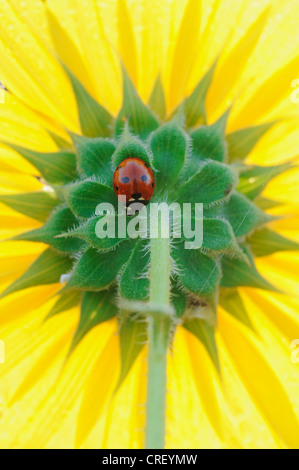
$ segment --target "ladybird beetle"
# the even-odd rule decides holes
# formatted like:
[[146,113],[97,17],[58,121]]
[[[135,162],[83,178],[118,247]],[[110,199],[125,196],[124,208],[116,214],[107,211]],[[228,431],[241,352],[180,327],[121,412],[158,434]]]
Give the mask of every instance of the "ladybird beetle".
[[117,167],[113,176],[113,184],[114,190],[117,196],[126,196],[126,203],[127,207],[136,202],[139,202],[145,205],[150,201],[153,195],[155,186],[155,180],[153,172],[147,163],[137,158],[133,157],[123,160]]

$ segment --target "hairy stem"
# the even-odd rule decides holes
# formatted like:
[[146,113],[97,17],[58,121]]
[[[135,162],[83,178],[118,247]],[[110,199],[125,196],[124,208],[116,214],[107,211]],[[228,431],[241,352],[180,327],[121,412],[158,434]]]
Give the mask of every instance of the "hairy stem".
[[149,315],[149,340],[148,373],[147,408],[146,437],[146,449],[164,449],[165,435],[166,388],[167,368],[167,350],[169,337],[170,321],[170,270],[171,266],[169,238],[153,238],[150,243],[151,251],[150,284],[150,303],[154,310]]

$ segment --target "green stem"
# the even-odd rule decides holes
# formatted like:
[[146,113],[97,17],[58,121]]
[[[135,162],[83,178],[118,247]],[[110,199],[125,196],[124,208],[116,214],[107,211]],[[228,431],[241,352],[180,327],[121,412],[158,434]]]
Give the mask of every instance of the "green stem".
[[149,315],[149,343],[148,366],[147,412],[146,431],[146,449],[163,449],[165,440],[165,421],[166,399],[167,359],[167,350],[169,337],[170,321],[170,270],[171,266],[170,253],[170,244],[168,238],[156,238],[151,240],[150,295],[150,303],[154,310]]

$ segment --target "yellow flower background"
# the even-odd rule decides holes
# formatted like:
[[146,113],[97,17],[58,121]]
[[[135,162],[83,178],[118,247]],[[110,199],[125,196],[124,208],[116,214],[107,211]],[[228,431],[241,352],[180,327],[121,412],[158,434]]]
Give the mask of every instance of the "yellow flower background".
[[[298,2],[294,0],[51,0],[1,0],[0,5],[0,78],[9,92],[5,92],[5,102],[0,105],[0,139],[43,152],[55,152],[57,148],[48,131],[69,140],[66,129],[81,133],[73,90],[58,57],[73,71],[93,97],[115,115],[120,108],[122,97],[120,57],[124,63],[142,98],[147,102],[157,76],[161,75],[169,113],[190,93],[218,56],[219,60],[206,103],[208,122],[212,123],[233,103],[227,132],[264,122],[278,120],[252,150],[247,161],[260,165],[279,164],[297,156],[299,137],[299,105],[291,101],[292,81],[299,78]],[[23,448],[143,448],[144,441],[147,361],[146,348],[138,358],[119,392],[113,395],[120,364],[117,320],[113,319],[90,330],[65,365],[65,357],[78,321],[79,306],[43,322],[54,302],[61,284],[31,288],[8,296],[0,303],[0,339],[5,343],[5,363],[0,365],[0,447]],[[274,254],[257,260],[259,271],[285,294],[242,288],[240,292],[256,334],[219,307],[216,336],[222,373],[220,380],[204,347],[193,335],[178,327],[168,364],[167,425],[166,448],[279,448],[299,446],[299,365],[291,361],[291,341],[299,337],[298,296],[298,252]],[[22,274],[45,248],[43,244],[5,240],[11,237],[39,226],[38,222],[1,204],[1,240],[0,249],[1,291]],[[282,202],[271,213],[284,215],[269,225],[287,238],[299,241],[299,213],[298,170],[294,169],[272,180],[262,195]],[[35,178],[36,170],[17,153],[0,144],[1,194],[14,194],[42,189],[42,183]]]

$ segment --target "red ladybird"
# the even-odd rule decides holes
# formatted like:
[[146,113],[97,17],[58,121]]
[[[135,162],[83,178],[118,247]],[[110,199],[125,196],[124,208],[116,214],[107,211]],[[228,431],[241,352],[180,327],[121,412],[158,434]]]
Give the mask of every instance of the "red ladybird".
[[113,184],[114,190],[117,196],[123,195],[126,196],[126,200],[127,206],[135,202],[139,202],[145,205],[150,201],[153,195],[155,186],[155,180],[153,172],[147,163],[137,158],[134,157],[123,160],[117,167],[113,176]]

